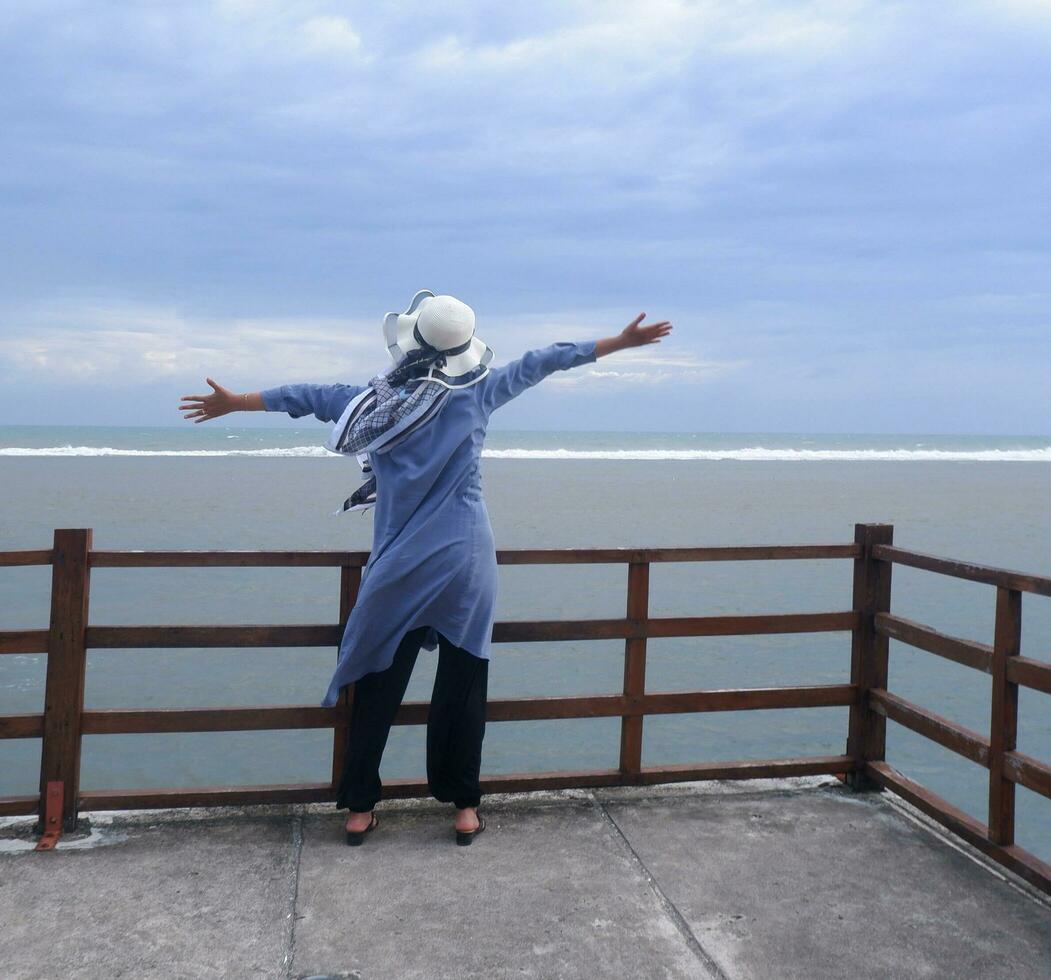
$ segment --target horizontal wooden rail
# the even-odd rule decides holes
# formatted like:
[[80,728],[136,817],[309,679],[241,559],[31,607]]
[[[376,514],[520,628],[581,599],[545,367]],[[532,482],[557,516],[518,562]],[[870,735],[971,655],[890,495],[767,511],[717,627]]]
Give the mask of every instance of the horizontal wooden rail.
[[889,545],[873,546],[873,556],[879,560],[905,565],[954,577],[1045,596],[1051,596],[1051,577],[1040,576],[950,559],[912,551]]
[[[857,545],[852,544],[681,548],[543,549],[500,550],[496,552],[499,565],[685,562],[847,559],[857,557]],[[96,550],[91,553],[91,567],[298,567],[363,566],[369,558],[369,552],[310,551],[128,551]],[[41,555],[51,552],[25,552],[8,554]],[[27,560],[10,564],[35,563]]]
[[1051,664],[1038,661],[1020,656],[1016,656],[1009,659],[1007,663],[1007,679],[1012,683],[1022,685],[1051,695]]
[[987,826],[971,817],[946,800],[905,776],[885,762],[869,762],[866,767],[871,779],[904,799],[955,834],[1045,892],[1051,893],[1051,865],[1017,845],[998,845],[989,839]]
[[846,559],[857,557],[857,546],[853,544],[835,544],[831,545],[798,545],[656,548],[642,549],[537,549],[497,551],[498,564],[624,563],[699,562]]
[[0,796],[0,816],[23,816],[36,814],[40,807],[40,798],[38,793],[34,795],[12,796]]
[[40,738],[43,734],[43,714],[18,714],[12,715],[0,716],[0,739],[11,739]]
[[[791,687],[670,692],[653,692],[633,699],[620,694],[581,696],[562,696],[488,700],[486,716],[488,721],[509,721],[617,717],[637,715],[798,708],[853,705],[857,698],[857,687],[847,684]],[[332,727],[340,721],[339,709],[308,705],[270,705],[214,708],[90,709],[82,713],[82,731],[84,735],[227,731],[320,729]],[[404,702],[395,714],[394,725],[421,725],[427,723],[428,702]],[[28,732],[29,721],[21,726]]]
[[626,713],[653,715],[657,714],[803,708],[853,705],[858,701],[858,690],[855,684],[826,685],[741,689],[710,690],[691,692],[651,692],[641,696],[629,706]]
[[312,705],[268,705],[261,706],[198,708],[182,709],[177,708],[131,709],[88,709],[81,714],[81,727],[83,735],[272,730],[299,730],[332,728],[339,720],[338,709]]
[[[763,560],[812,560],[857,558],[858,549],[856,544],[831,544],[824,545],[729,546],[723,547],[634,549],[530,549],[497,551],[497,561],[501,564],[560,564],[748,561]],[[184,550],[147,551],[127,550],[92,550],[91,567],[306,567],[363,566],[368,562],[369,552],[311,551],[219,551]],[[51,549],[0,552],[0,567],[50,564],[53,558]]]
[[45,629],[33,629],[29,630],[0,631],[0,655],[7,654],[19,654],[46,653],[48,646],[49,631]]
[[[335,799],[335,791],[329,782],[287,785],[83,791],[79,805],[86,810],[140,809],[200,806],[238,806],[261,803],[294,803],[329,802]],[[771,760],[749,760],[680,765],[644,767],[632,784],[642,783],[647,785],[707,779],[749,779],[846,773],[854,762],[846,754]],[[602,787],[624,785],[624,775],[618,768],[498,774],[485,776],[480,779],[482,793],[516,793],[550,789]],[[415,779],[384,780],[383,799],[426,797],[429,793],[427,782]]]
[[52,563],[52,549],[39,549],[35,550],[12,551],[0,552],[0,567],[13,566],[47,565]]
[[967,728],[883,689],[874,689],[869,692],[874,710],[888,718],[987,768],[989,764],[989,740]]
[[1004,768],[1006,776],[1014,782],[1046,797],[1051,798],[1051,767],[1023,753],[1014,750],[1005,753],[1005,761]]
[[[502,622],[494,624],[492,642],[536,642],[560,640],[616,639],[632,637],[677,637],[851,631],[858,617],[851,611],[821,613],[657,618],[642,620],[614,619]],[[338,646],[344,630],[338,625],[313,625],[89,626],[86,631],[86,645],[90,648],[272,647],[279,646]]]
[[258,804],[287,804],[329,802],[335,800],[335,792],[330,782],[325,783],[275,784],[261,786],[181,787],[104,790],[82,790],[79,799],[79,809],[88,811],[223,806],[240,806]]
[[98,649],[228,647],[262,648],[269,647],[334,647],[339,645],[343,630],[338,624],[326,625],[217,625],[185,626],[164,625],[158,626],[89,626],[86,631],[86,647]]
[[732,762],[713,762],[697,764],[679,764],[642,767],[638,782],[644,785],[654,785],[669,782],[726,779],[762,779],[794,777],[812,775],[842,775],[853,769],[853,758],[847,755],[829,755],[781,760],[748,760]]
[[748,635],[851,631],[858,623],[858,614],[852,611],[794,614],[765,614],[759,615],[652,618],[633,624],[629,621],[628,632],[618,635],[656,638],[671,637]]
[[875,617],[875,629],[880,634],[961,664],[991,674],[992,646],[951,636],[910,620],[887,613],[878,613]]
[[111,567],[140,568],[173,567],[318,567],[363,566],[368,560],[369,552],[316,551],[124,551],[92,550],[90,557],[91,568]]

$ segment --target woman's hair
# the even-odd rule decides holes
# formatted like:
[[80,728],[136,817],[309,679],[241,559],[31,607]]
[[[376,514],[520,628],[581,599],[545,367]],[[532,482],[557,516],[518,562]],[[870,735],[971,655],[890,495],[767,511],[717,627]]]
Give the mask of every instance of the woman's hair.
[[445,363],[445,355],[438,349],[430,345],[425,345],[409,352],[402,363],[391,369],[386,376],[389,384],[394,387],[425,377],[432,366],[443,367]]

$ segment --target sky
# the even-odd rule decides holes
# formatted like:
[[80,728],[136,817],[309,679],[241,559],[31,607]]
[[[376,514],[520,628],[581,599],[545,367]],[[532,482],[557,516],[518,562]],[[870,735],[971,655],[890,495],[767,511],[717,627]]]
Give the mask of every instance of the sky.
[[[404,309],[419,288],[452,295],[471,305],[497,365],[552,342],[613,336],[639,313],[675,324],[665,340],[554,375],[501,410],[493,429],[1047,434],[1051,425],[1051,0],[927,2],[672,2],[390,3],[239,0],[212,2],[7,2],[0,16],[0,424],[189,425],[176,409],[181,395],[208,391],[206,376],[240,392],[296,381],[363,383],[391,366],[381,336],[383,314]],[[258,413],[221,420],[254,425],[297,423]]]

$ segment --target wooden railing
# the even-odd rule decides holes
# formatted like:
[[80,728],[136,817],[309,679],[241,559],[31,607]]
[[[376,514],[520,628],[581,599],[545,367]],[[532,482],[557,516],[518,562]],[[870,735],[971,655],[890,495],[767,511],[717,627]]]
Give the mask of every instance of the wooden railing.
[[[526,550],[498,552],[500,564],[619,563],[628,565],[626,617],[613,619],[496,622],[493,643],[623,638],[625,642],[622,692],[615,694],[489,700],[486,721],[613,717],[621,718],[618,768],[489,775],[481,780],[483,792],[666,783],[675,781],[836,774],[857,790],[889,788],[1033,884],[1051,893],[1051,867],[1014,843],[1014,785],[1019,784],[1051,797],[1051,767],[1015,750],[1018,685],[1051,694],[1051,665],[1020,656],[1021,591],[1051,596],[1051,579],[951,561],[893,547],[891,526],[858,524],[853,544],[691,548]],[[59,529],[50,550],[0,552],[0,566],[52,565],[51,615],[49,629],[0,631],[0,654],[47,653],[44,713],[0,716],[0,738],[42,738],[40,791],[33,795],[0,797],[0,815],[44,814],[47,798],[61,796],[63,828],[74,829],[79,810],[333,801],[342,769],[354,687],[349,685],[337,706],[287,705],[150,710],[84,709],[84,686],[88,648],[122,648],[338,646],[357,594],[368,552],[93,551],[90,529]],[[89,581],[94,567],[332,566],[340,568],[339,623],[317,625],[173,626],[108,626],[89,623]],[[121,790],[79,788],[81,745],[83,735],[332,728],[332,779],[326,783]],[[645,682],[647,638],[834,632],[852,633],[850,684],[650,693]],[[853,559],[853,601],[851,609],[821,613],[660,618],[649,616],[649,572],[651,563],[837,559]],[[642,766],[644,716],[673,713],[849,705],[847,744],[843,755]],[[992,730],[988,739],[887,691],[888,641],[893,638],[992,675]],[[890,613],[891,571],[894,562],[997,586],[996,630],[992,647],[948,636]],[[990,769],[988,827],[898,772],[884,760],[887,717]],[[425,780],[386,780],[384,798],[427,796]],[[405,702],[394,724],[425,724],[428,703]]]
[[[1015,785],[1021,785],[1045,797],[1051,797],[1051,767],[1016,750],[1019,685],[1051,695],[1051,664],[1021,656],[1022,592],[1051,597],[1051,578],[951,560],[893,547],[889,526],[858,526],[859,541],[866,552],[855,572],[855,607],[861,609],[863,624],[855,636],[855,658],[867,663],[860,685],[857,726],[852,725],[848,751],[861,763],[850,777],[857,783],[868,780],[901,796],[982,851],[1043,890],[1051,893],[1051,866],[1015,843]],[[991,675],[990,734],[986,737],[887,690],[888,641],[892,639]],[[997,587],[993,645],[954,637],[890,613],[890,572],[894,563]],[[985,825],[901,773],[885,761],[885,719],[896,722],[989,770],[988,821]]]

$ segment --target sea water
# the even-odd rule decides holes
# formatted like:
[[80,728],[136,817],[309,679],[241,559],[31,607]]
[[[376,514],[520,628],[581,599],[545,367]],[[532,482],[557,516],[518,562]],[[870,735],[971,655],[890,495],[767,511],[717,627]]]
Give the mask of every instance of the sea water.
[[[901,547],[1051,576],[1051,437],[529,432],[490,431],[487,439],[481,477],[498,548],[639,547],[850,542],[857,522],[890,522]],[[326,427],[238,428],[214,424],[171,428],[0,427],[1,550],[49,547],[55,527],[92,527],[97,549],[369,549],[371,514],[331,514],[361,481],[356,463],[321,449]],[[335,568],[98,568],[91,573],[91,624],[333,623],[337,620],[339,573]],[[319,703],[334,665],[334,649],[90,650],[85,701],[91,709]],[[325,781],[330,775],[330,731],[85,736],[81,779],[85,789]],[[851,607],[850,560],[653,564],[650,581],[650,615],[669,616],[836,611]],[[849,679],[849,634],[650,639],[645,683],[650,691],[846,683]],[[650,716],[644,722],[643,765],[839,754],[845,750],[846,707]],[[623,640],[494,644],[489,698],[614,693],[622,686]],[[497,620],[607,618],[625,615],[626,566],[602,565],[501,566]],[[488,723],[483,774],[617,766],[619,718]],[[989,732],[989,676],[892,641],[889,689],[980,733]],[[892,610],[954,635],[991,643],[996,589],[895,565]],[[887,760],[984,823],[988,771],[890,722]],[[49,606],[49,567],[0,568],[0,629],[46,628]],[[43,710],[44,655],[0,656],[0,715]],[[1051,763],[1051,699],[1023,688],[1019,700],[1019,750]],[[0,741],[0,795],[35,792],[38,778],[39,740]],[[384,778],[423,777],[425,744],[422,726],[396,726],[382,764]],[[1051,802],[1018,788],[1018,842],[1051,860]],[[1023,596],[1023,655],[1051,660],[1051,598]],[[406,700],[427,700],[437,654],[423,651]]]

